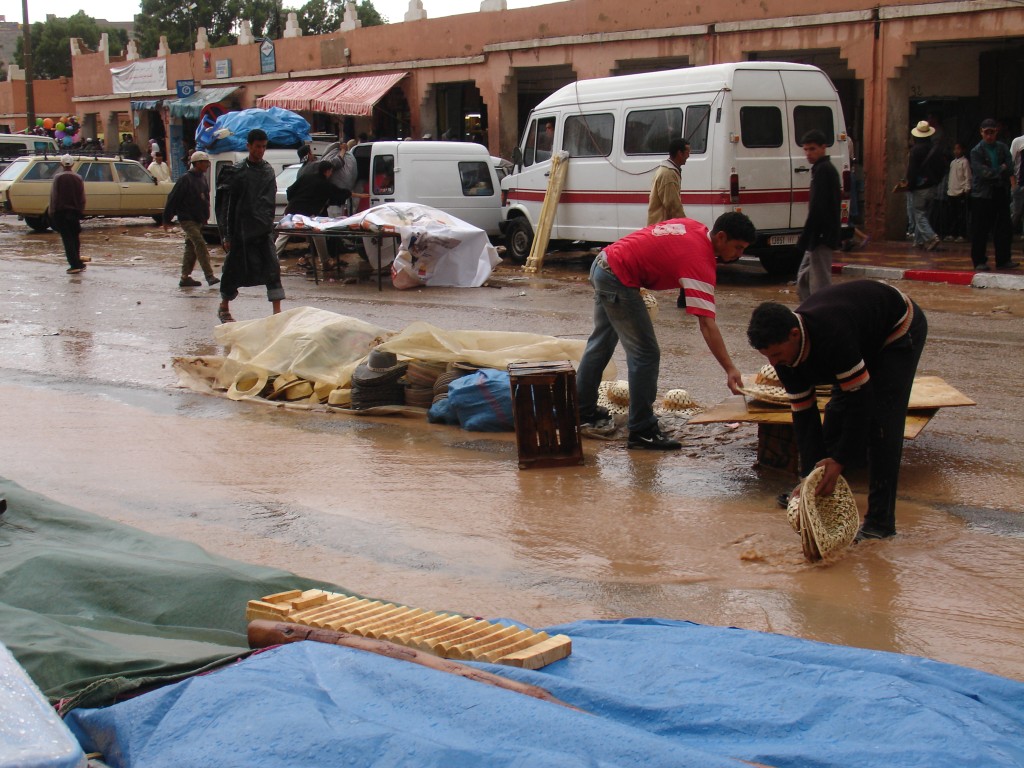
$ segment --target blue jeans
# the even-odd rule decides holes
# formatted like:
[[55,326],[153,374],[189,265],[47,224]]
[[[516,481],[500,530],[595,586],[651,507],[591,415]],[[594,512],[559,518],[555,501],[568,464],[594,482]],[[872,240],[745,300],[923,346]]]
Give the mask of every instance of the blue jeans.
[[621,342],[626,354],[630,397],[628,425],[630,432],[645,432],[659,425],[652,406],[656,398],[660,361],[660,350],[650,315],[637,288],[626,287],[609,271],[599,265],[605,261],[601,255],[592,264],[589,280],[594,288],[594,328],[589,338],[577,372],[577,383],[580,410],[584,417],[592,413],[597,404],[598,390],[602,374],[612,357],[617,343]]
[[935,239],[936,235],[928,218],[928,214],[931,202],[934,196],[935,187],[927,187],[907,193],[911,196],[914,219],[914,241],[916,245],[923,245]]

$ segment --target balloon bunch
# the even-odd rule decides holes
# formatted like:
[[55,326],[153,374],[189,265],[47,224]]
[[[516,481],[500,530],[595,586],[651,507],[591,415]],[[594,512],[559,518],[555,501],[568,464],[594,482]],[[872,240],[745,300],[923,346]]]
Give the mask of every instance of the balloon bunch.
[[61,147],[70,147],[79,142],[80,125],[74,115],[62,117],[56,121],[51,118],[36,118],[36,124],[31,133],[37,135],[43,135],[53,137]]

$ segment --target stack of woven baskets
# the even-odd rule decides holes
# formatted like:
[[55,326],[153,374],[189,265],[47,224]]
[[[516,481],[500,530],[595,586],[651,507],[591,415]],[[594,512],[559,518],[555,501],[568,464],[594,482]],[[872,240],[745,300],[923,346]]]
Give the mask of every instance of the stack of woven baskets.
[[860,519],[856,503],[848,484],[842,476],[838,477],[832,494],[825,496],[815,496],[815,490],[824,473],[824,467],[817,467],[802,482],[800,494],[791,496],[787,508],[787,515],[790,525],[800,534],[803,553],[808,561],[815,562],[836,554],[854,541],[858,530]]
[[399,363],[395,354],[375,348],[370,352],[366,361],[358,366],[352,374],[351,407],[356,410],[386,405],[403,405],[405,401],[405,389],[402,378],[406,371],[408,363]]
[[405,405],[428,409],[433,402],[436,382],[445,372],[447,367],[446,363],[427,362],[414,360],[409,362],[403,381],[405,388]]

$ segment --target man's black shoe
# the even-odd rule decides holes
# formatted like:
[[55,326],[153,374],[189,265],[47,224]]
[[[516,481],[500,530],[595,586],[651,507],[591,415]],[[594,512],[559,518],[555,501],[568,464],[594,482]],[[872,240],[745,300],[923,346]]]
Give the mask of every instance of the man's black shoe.
[[891,538],[895,536],[897,532],[884,533],[871,529],[867,529],[862,525],[855,536],[854,542],[857,543],[867,540],[879,540]]
[[588,415],[581,413],[580,418],[581,427],[593,427],[605,423],[611,419],[611,414],[609,410],[601,406],[595,406],[594,410]]
[[657,450],[664,451],[677,450],[681,449],[682,445],[679,441],[673,439],[661,432],[660,428],[657,427],[645,433],[641,433],[631,432],[628,438],[627,445],[627,449]]
[[1020,267],[1020,262],[1014,261],[1010,261],[1005,263],[1000,263],[996,265],[996,269],[1015,269]]

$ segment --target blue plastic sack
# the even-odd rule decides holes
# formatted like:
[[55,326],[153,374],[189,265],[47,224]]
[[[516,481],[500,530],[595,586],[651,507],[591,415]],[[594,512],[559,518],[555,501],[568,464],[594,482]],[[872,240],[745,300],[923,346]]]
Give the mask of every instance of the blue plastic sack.
[[264,130],[268,136],[268,148],[296,148],[310,140],[310,125],[303,117],[292,111],[276,107],[267,110],[255,108],[221,114],[212,125],[205,121],[201,121],[196,133],[196,149],[217,153],[235,151],[246,151],[246,138],[250,130],[257,128]]
[[471,431],[514,431],[514,423],[509,375],[506,371],[485,368],[457,379],[449,385],[449,395],[450,407],[458,417],[458,421],[462,428]]
[[437,423],[453,425],[458,425],[458,418],[452,411],[450,402],[448,398],[444,398],[432,403],[428,411],[427,418],[429,423]]

